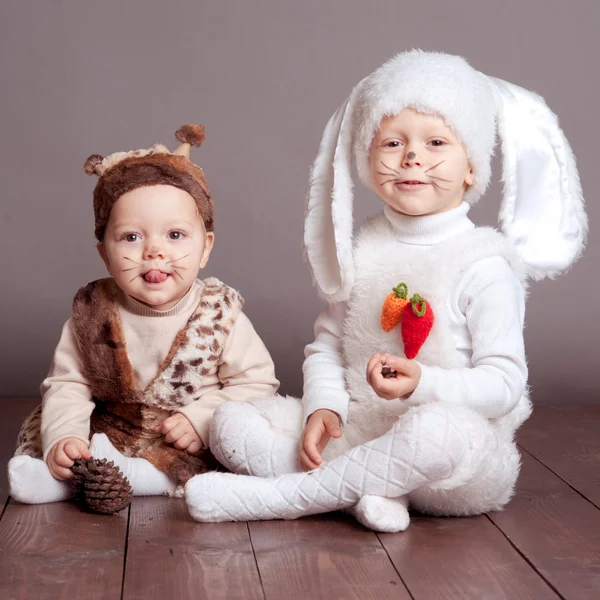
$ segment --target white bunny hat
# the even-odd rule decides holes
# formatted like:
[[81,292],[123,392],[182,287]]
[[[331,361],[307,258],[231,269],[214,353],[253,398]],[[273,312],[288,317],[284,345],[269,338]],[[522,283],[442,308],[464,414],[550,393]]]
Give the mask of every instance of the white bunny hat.
[[554,115],[540,96],[502,80],[487,76],[475,70],[462,57],[415,50],[395,56],[358,84],[345,102],[332,116],[325,129],[311,175],[304,235],[305,249],[320,296],[331,302],[347,300],[354,281],[352,250],[353,218],[352,163],[354,158],[361,183],[372,189],[369,165],[370,145],[383,117],[396,115],[408,106],[420,112],[440,115],[462,142],[473,170],[474,183],[465,192],[464,200],[474,204],[485,191],[490,181],[492,156],[498,129],[502,144],[504,193],[499,216],[501,229],[515,245],[524,261],[529,275],[536,279],[554,276],[570,267],[581,254],[587,234],[587,222],[579,178],[572,151]]

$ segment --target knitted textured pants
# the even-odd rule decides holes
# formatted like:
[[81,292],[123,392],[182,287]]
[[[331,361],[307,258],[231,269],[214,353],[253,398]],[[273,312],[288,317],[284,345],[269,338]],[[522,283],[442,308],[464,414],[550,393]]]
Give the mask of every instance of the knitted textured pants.
[[210,448],[217,460],[233,473],[272,478],[283,474],[297,472],[301,470],[298,460],[298,444],[302,429],[302,407],[300,402],[294,398],[277,396],[244,402],[226,402],[217,409],[213,417],[210,432]]
[[[271,478],[301,470],[298,460],[298,448],[302,427],[303,412],[301,402],[293,397],[274,396],[243,402],[226,402],[217,409],[213,418],[210,435],[212,452],[218,460],[232,472]],[[386,498],[378,496],[366,495],[354,506],[346,511],[366,527],[377,531],[394,532],[405,530],[409,524],[408,497]],[[336,440],[337,444],[341,442],[347,445],[347,440]]]
[[269,479],[228,474],[211,473],[194,477],[186,484],[186,499],[192,516],[199,521],[251,520],[280,518],[291,519],[306,515],[347,508],[357,504],[365,496],[376,496],[390,498],[402,497],[414,490],[453,477],[469,459],[469,440],[459,418],[452,410],[440,405],[429,405],[413,409],[404,415],[388,433],[377,439],[356,447],[316,470],[306,473],[293,473]]

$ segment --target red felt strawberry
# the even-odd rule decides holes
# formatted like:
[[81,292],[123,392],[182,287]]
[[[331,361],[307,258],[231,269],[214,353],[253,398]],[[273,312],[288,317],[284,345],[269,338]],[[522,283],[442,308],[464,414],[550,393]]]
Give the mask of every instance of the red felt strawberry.
[[414,294],[410,300],[410,306],[405,307],[401,323],[401,332],[404,345],[405,356],[409,359],[415,358],[426,340],[432,328],[434,321],[434,315],[430,305],[418,294]]

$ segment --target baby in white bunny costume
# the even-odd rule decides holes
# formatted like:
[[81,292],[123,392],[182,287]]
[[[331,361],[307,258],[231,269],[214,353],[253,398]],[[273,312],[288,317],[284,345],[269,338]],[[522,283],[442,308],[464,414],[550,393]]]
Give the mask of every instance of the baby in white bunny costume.
[[[513,494],[521,460],[513,436],[531,412],[522,332],[527,278],[552,277],[568,268],[579,256],[586,240],[587,222],[574,156],[556,118],[538,95],[474,70],[462,57],[413,51],[399,54],[361,81],[327,124],[311,176],[305,225],[305,249],[320,296],[329,303],[315,322],[315,341],[305,349],[303,401],[278,396],[221,405],[212,422],[210,444],[215,457],[236,474],[211,473],[194,477],[186,485],[186,498],[192,516],[199,521],[292,518],[346,508],[365,526],[381,531],[403,531],[409,524],[408,504],[432,515],[472,515],[503,508]],[[475,227],[466,215],[488,186],[497,129],[502,141],[504,193],[500,214],[500,230]],[[352,223],[352,164],[355,160],[360,181],[385,201],[384,212],[369,220],[353,238]]]

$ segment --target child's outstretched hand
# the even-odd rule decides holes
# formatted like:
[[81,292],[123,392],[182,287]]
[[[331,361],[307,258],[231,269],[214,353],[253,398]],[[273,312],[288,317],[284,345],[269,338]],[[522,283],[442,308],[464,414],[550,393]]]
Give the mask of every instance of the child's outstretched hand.
[[[404,397],[412,393],[416,388],[420,380],[421,374],[421,368],[416,361],[400,357],[377,353],[370,360],[367,367],[366,379],[378,396],[387,400],[391,400]],[[393,377],[384,377],[381,370],[386,366],[396,372]]]
[[176,449],[184,450],[190,454],[197,454],[203,446],[202,440],[196,432],[188,418],[181,413],[176,413],[163,421],[156,429],[156,431],[163,434],[167,443],[172,444]]
[[87,444],[79,438],[66,438],[59,441],[52,447],[47,456],[46,463],[50,472],[55,479],[60,480],[66,480],[72,478],[73,474],[71,468],[76,460],[81,458],[86,459],[91,457]]
[[322,462],[321,454],[331,438],[337,438],[341,437],[342,433],[339,416],[333,411],[326,409],[319,409],[310,415],[301,437],[299,453],[299,458],[301,466],[306,470],[314,469],[320,466]]

